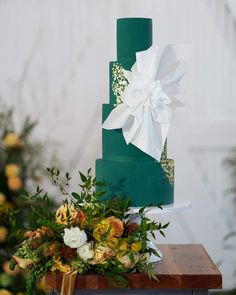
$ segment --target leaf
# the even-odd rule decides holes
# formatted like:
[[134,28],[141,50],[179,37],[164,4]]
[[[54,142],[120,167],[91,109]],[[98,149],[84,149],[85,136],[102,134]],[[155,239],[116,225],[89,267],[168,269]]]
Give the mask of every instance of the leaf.
[[163,229],[167,228],[170,224],[170,222],[167,223],[162,226],[162,230]]
[[164,237],[166,237],[163,231],[161,230],[159,230],[160,234]]
[[233,231],[231,232],[225,236],[223,240],[226,241],[235,236],[236,236],[236,231]]
[[74,199],[78,200],[80,203],[82,201],[81,197],[78,193],[74,192],[72,192],[71,195],[72,195]]
[[79,171],[80,177],[82,181],[82,182],[86,182],[87,178],[83,173]]

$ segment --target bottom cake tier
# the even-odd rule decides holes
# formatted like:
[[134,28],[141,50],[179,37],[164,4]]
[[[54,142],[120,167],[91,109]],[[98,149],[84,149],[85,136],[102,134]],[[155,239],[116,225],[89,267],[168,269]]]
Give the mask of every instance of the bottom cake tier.
[[96,162],[96,177],[97,181],[101,181],[107,184],[105,187],[98,187],[98,190],[119,191],[123,194],[131,199],[131,205],[135,207],[147,206],[151,204],[154,205],[160,204],[165,205],[172,204],[174,200],[174,160],[166,160],[161,163],[157,162],[143,162],[107,161],[109,160],[98,159]]

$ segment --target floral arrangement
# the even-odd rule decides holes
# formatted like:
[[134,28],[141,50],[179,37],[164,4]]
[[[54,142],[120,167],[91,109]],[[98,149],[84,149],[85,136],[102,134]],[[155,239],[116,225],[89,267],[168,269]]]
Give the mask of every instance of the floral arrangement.
[[[113,285],[123,287],[127,285],[126,273],[135,272],[146,272],[150,278],[157,279],[154,270],[154,266],[149,259],[151,254],[158,255],[157,250],[148,247],[148,236],[149,232],[155,239],[155,232],[164,235],[163,231],[168,225],[152,221],[145,217],[146,208],[141,208],[135,217],[129,213],[129,199],[113,195],[105,197],[108,192],[96,191],[96,187],[105,185],[96,181],[91,174],[91,169],[85,174],[79,172],[81,181],[80,192],[69,192],[69,182],[71,178],[68,172],[62,176],[58,169],[48,169],[53,184],[59,188],[64,199],[55,212],[48,210],[49,198],[47,192],[37,186],[36,194],[31,195],[26,192],[23,198],[29,202],[32,209],[25,227],[20,229],[16,226],[14,231],[21,245],[14,254],[10,263],[12,271],[17,266],[26,269],[28,276],[28,283],[27,294],[31,294],[36,280],[41,278],[48,272],[60,272],[64,273],[75,272],[82,274],[96,273],[106,276]],[[40,207],[34,204],[40,200]],[[14,210],[11,219],[14,221]],[[138,218],[139,222],[134,221]]]
[[37,124],[29,118],[26,118],[23,123],[21,128],[17,131],[14,125],[14,112],[12,108],[9,108],[0,101],[0,294],[5,294],[9,295],[13,294],[21,294],[25,289],[25,279],[18,267],[13,271],[10,270],[9,265],[12,253],[16,243],[15,237],[11,235],[11,225],[8,219],[8,211],[14,210],[19,224],[24,222],[27,211],[25,207],[25,203],[19,199],[19,195],[26,186],[28,181],[37,181],[42,174],[41,158],[43,149],[41,144],[31,139],[32,132]]

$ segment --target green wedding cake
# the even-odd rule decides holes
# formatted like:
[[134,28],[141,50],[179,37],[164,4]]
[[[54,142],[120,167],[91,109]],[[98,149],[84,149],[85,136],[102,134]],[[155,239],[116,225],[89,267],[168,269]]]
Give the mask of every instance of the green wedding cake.
[[[158,161],[135,146],[131,143],[127,144],[125,140],[121,129],[114,129],[110,130],[102,129],[102,159],[96,159],[96,179],[105,183],[107,187],[105,189],[109,190],[113,187],[120,187],[123,193],[131,199],[132,205],[137,207],[146,206],[150,204],[155,205],[160,203],[164,205],[172,204],[174,197],[174,161],[167,158],[167,144],[165,144],[160,161]],[[152,44],[152,20],[147,18],[122,18],[117,20],[117,61],[110,62],[110,100],[108,104],[103,104],[102,111],[102,120],[105,121],[111,112],[120,102],[120,97],[128,83],[123,73],[123,69],[130,70],[133,65],[136,61],[136,52],[147,50]]]

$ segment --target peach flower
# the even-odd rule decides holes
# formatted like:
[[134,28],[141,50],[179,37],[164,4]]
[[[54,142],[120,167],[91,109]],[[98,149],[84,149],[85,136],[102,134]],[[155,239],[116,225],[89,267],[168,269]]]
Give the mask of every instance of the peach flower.
[[115,237],[119,237],[123,234],[124,226],[123,222],[119,219],[116,217],[112,216],[106,219],[109,221],[110,225],[114,230],[114,235]]

